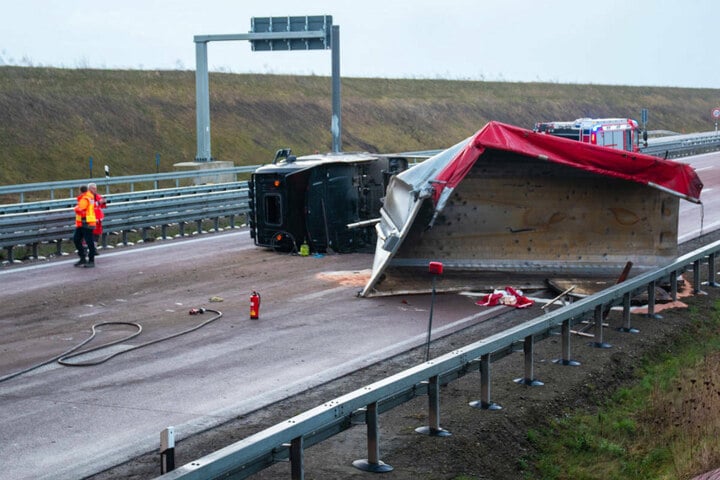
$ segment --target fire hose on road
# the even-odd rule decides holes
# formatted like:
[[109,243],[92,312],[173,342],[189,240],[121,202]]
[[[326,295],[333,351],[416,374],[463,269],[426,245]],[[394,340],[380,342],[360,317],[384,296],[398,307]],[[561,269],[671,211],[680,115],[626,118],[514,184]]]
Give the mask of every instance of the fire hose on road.
[[[150,341],[113,353],[95,360],[80,362],[70,362],[71,359],[127,341],[138,336],[142,331],[142,326],[138,323],[132,322],[112,321],[96,323],[91,326],[91,335],[74,347],[52,358],[22,370],[0,377],[0,383],[11,379],[54,362],[67,366],[79,367],[99,365],[119,355],[193,332],[221,318],[223,314],[217,310],[200,308],[190,310],[190,314],[202,314],[206,312],[213,312],[214,316],[192,327],[173,334]],[[81,351],[77,351],[94,339],[103,326],[129,326],[136,330],[120,339]]]

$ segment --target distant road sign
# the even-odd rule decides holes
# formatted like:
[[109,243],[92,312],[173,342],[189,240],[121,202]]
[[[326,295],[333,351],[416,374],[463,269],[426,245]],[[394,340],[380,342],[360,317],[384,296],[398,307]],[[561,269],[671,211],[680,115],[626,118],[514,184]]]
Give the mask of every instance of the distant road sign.
[[712,114],[713,118],[717,119],[720,118],[720,107],[719,107],[712,109]]
[[251,34],[273,34],[280,38],[268,39],[254,38],[250,40],[253,51],[289,50],[306,50],[329,49],[331,45],[332,15],[319,16],[273,17],[251,17]]

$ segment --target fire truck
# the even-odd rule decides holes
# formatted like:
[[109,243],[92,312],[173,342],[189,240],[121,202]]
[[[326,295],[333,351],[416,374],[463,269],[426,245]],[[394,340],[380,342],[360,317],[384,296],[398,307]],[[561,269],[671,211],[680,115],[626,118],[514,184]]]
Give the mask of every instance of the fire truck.
[[[348,253],[374,249],[376,240],[375,228],[385,191],[391,176],[408,168],[408,158],[398,155],[386,155],[366,153],[336,153],[318,154],[296,157],[289,148],[277,151],[272,163],[256,168],[249,183],[250,206],[249,219],[250,234],[256,245],[284,252],[327,252]],[[356,224],[356,229],[347,227]]]
[[601,119],[581,118],[574,121],[539,122],[535,124],[534,131],[588,143],[621,150],[636,152],[640,151],[640,129],[636,120],[623,118],[607,118]]

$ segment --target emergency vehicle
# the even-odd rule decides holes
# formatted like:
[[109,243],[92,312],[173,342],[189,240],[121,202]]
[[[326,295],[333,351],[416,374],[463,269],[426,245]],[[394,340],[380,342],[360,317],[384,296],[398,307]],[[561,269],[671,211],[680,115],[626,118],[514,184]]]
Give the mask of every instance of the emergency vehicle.
[[623,118],[607,118],[601,119],[581,118],[574,121],[539,122],[535,124],[534,131],[539,132],[601,146],[622,150],[636,152],[640,151],[640,129],[636,120]]
[[[330,250],[342,253],[355,252],[374,249],[376,238],[373,219],[377,219],[388,182],[393,175],[408,168],[408,158],[397,155],[386,155],[366,153],[337,153],[317,154],[297,157],[293,155],[290,149],[277,150],[273,163],[259,167],[252,175],[249,184],[250,205],[249,220],[250,234],[256,245],[286,252],[325,252]],[[366,226],[348,228],[349,224],[361,224],[368,221]]]

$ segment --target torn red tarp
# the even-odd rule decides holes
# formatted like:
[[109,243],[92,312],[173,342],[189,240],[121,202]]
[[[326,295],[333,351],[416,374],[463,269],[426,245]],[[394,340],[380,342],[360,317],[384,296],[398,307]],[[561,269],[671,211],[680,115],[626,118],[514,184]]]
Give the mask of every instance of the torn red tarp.
[[461,150],[444,166],[435,179],[436,184],[433,199],[437,205],[444,188],[453,189],[459,184],[486,149],[494,149],[513,152],[523,155],[534,157],[603,175],[614,177],[644,184],[664,190],[698,204],[703,184],[690,165],[649,155],[598,146],[545,134],[498,122],[492,121],[487,124],[472,137],[465,147]]
[[527,308],[534,304],[534,302],[528,298],[522,295],[522,291],[513,288],[508,286],[503,290],[496,290],[491,294],[486,295],[476,302],[477,305],[484,306],[491,306],[502,305],[511,306],[517,308]]

